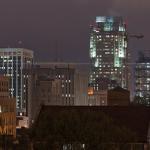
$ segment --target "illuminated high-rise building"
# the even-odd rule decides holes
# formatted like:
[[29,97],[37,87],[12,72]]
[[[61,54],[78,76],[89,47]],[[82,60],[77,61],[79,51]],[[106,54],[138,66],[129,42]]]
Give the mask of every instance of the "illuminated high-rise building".
[[127,43],[127,36],[126,25],[122,17],[111,17],[100,16],[96,17],[96,24],[91,26],[90,37],[90,51],[91,69],[89,82],[92,87],[96,90],[102,90],[114,88],[114,87],[119,86],[123,88],[128,88],[128,68],[127,64],[128,60]]
[[9,76],[10,80],[10,87],[9,91],[12,98],[16,98],[16,108],[17,116],[21,115],[22,116],[27,116],[28,114],[28,103],[30,98],[30,94],[29,85],[30,85],[29,78],[30,78],[29,71],[31,69],[33,62],[33,51],[21,48],[0,48],[0,73],[6,75],[4,76]]
[[137,102],[142,104],[149,105],[150,107],[150,57],[146,56],[142,53],[140,53],[140,56],[137,62],[136,63],[134,72],[135,72],[134,76],[135,80],[135,97],[136,99],[134,100],[138,100]]

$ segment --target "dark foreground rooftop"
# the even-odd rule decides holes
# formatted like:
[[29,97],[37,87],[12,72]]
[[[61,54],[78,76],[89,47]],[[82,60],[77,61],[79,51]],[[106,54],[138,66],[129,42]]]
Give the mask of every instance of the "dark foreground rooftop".
[[[75,120],[76,116],[80,116],[78,117],[83,118],[85,117],[85,114],[87,114],[86,119],[83,121],[85,122],[86,121],[92,125],[91,120],[88,118],[98,119],[95,121],[99,123],[102,120],[100,119],[94,118],[94,116],[101,116],[101,112],[112,119],[115,125],[127,128],[128,129],[134,133],[136,134],[137,141],[140,142],[147,142],[149,126],[150,116],[150,109],[149,107],[137,106],[109,106],[99,107],[91,106],[93,107],[85,106],[42,106],[40,113],[34,127],[40,129],[41,124],[43,127],[44,122],[47,121],[49,125],[50,125],[55,122],[52,120],[56,119],[56,120],[60,119],[60,115],[62,118],[67,116],[68,115],[63,115],[64,113],[70,115],[72,112],[77,115],[72,116],[72,120]],[[47,128],[47,126],[44,127]]]

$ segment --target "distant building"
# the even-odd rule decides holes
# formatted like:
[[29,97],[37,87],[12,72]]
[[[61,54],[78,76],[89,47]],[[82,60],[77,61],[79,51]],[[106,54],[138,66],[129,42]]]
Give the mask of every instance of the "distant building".
[[75,82],[74,79],[75,69],[69,66],[69,65],[67,66],[61,67],[57,66],[55,67],[56,79],[60,79],[62,83],[62,101],[63,105],[74,105],[75,101],[75,85],[74,87]]
[[[88,82],[89,72],[84,70],[84,66],[82,70],[82,64],[70,63],[61,63],[55,62],[53,63],[39,63],[34,67],[35,73],[36,74],[39,76],[41,75],[48,76],[52,79],[57,79],[61,80],[61,89],[62,105],[87,105],[87,98]],[[80,68],[77,67],[80,66]]]
[[[28,84],[30,84],[28,79],[29,77],[29,71],[32,67],[33,61],[33,51],[21,48],[0,48],[0,73],[5,75],[6,76],[10,77],[10,86],[9,90],[12,98],[16,98],[16,110],[17,116],[28,116],[28,100],[29,102],[31,97],[30,94],[31,94],[29,90]],[[28,70],[28,71],[25,70],[29,69]]]
[[34,120],[35,116],[39,113],[40,107],[42,105],[59,105],[64,106],[83,105],[87,105],[87,99],[88,79],[88,75],[86,72],[78,70],[75,65],[77,64],[65,63],[39,63],[34,66],[32,78],[32,92],[33,90],[32,101],[29,103],[32,103],[30,109],[30,115],[32,119],[30,120]]
[[36,103],[38,103],[40,101],[41,106],[42,104],[49,105],[62,105],[61,96],[61,81],[57,79],[40,78],[36,80],[36,86],[34,90],[32,91],[34,92],[33,95],[35,95]]
[[49,77],[41,77],[43,76],[36,77],[34,75],[33,82],[33,87],[32,91],[33,91],[32,97],[32,101],[30,103],[30,107],[31,107],[29,115],[30,123],[29,121],[30,125],[34,121],[40,110],[42,105],[63,105],[62,98],[61,84],[61,80],[48,78]]
[[106,97],[108,97],[107,93],[108,95],[108,91],[106,90],[94,91],[93,88],[90,87],[88,93],[88,105],[91,106],[107,106],[108,104],[108,98]]
[[16,136],[16,103],[15,98],[10,98],[9,93],[9,77],[7,77],[0,75],[0,135],[6,135],[11,136],[15,138]]
[[129,74],[128,70],[129,68],[127,64],[128,62],[127,40],[127,32],[126,25],[122,17],[113,17],[100,16],[96,17],[96,24],[91,26],[90,37],[90,57],[91,65],[90,78],[89,80],[90,86],[94,88],[94,90],[104,90],[111,89],[117,86],[119,86],[123,88],[128,89]]
[[138,97],[142,99],[138,101],[140,102],[139,103],[147,105],[150,105],[150,56],[149,58],[146,54],[146,56],[142,53],[138,54],[140,55],[138,61],[137,60],[135,67],[135,71],[133,72],[135,72],[134,76],[135,80],[135,97]]
[[88,81],[89,77],[87,72],[79,71],[76,70],[75,72],[74,79],[75,77],[74,81],[75,79],[75,86],[74,84],[75,88],[75,101],[74,105],[79,106],[84,106],[88,105],[88,92],[87,94],[88,90]]
[[127,90],[120,87],[116,87],[116,88],[109,90],[108,89],[107,100],[108,106],[128,106],[130,103],[130,91]]
[[130,92],[127,90],[120,87],[116,87],[116,88],[108,90],[103,90],[95,91],[91,88],[89,89],[88,96],[88,105],[91,106],[128,106],[130,103]]
[[42,64],[38,63],[40,64],[34,66],[34,72],[35,76],[42,76],[49,77],[49,78],[54,80],[56,79],[61,81],[61,97],[62,101],[61,104],[64,105],[74,105],[74,73],[75,69],[67,64],[62,65],[52,63],[48,64]]

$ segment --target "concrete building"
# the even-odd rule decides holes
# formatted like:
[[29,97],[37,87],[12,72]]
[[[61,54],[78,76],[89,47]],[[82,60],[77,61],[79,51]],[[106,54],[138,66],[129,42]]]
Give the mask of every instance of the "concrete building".
[[72,66],[71,68],[68,64],[68,66],[64,67],[66,66],[62,67],[56,66],[55,69],[56,75],[56,79],[60,79],[62,83],[62,101],[63,105],[74,105],[75,101],[75,85],[74,87],[75,83],[74,78],[75,70]]
[[[18,124],[21,124],[23,118],[24,122],[24,127],[28,127],[28,115],[29,103],[31,100],[31,74],[30,74],[33,64],[33,51],[22,48],[0,48],[0,73],[6,76],[10,77],[10,89],[9,87],[10,94],[12,98],[16,98],[16,114],[18,118],[17,119],[17,125],[18,127],[23,126]],[[19,123],[19,119],[21,119],[20,121]],[[26,119],[26,124],[25,122]]]
[[88,105],[91,106],[107,106],[108,104],[108,94],[107,90],[94,91],[92,87],[90,87],[88,93]]
[[11,136],[15,138],[16,136],[16,103],[15,98],[10,98],[9,91],[9,77],[4,76],[0,75],[0,135],[4,135]]
[[88,79],[88,73],[85,72],[87,71],[81,71],[76,65],[78,64],[72,63],[60,63],[57,62],[53,63],[39,63],[34,65],[32,80],[33,85],[32,90],[33,92],[31,105],[30,110],[30,114],[31,118],[30,122],[34,122],[35,118],[39,112],[40,108],[40,106],[44,104],[47,105],[59,105],[64,106],[83,105],[81,106],[86,105],[88,104],[87,99]]
[[127,64],[128,62],[127,41],[127,32],[126,25],[122,17],[115,17],[98,16],[96,19],[95,25],[91,25],[90,38],[90,52],[89,50],[90,55],[91,67],[90,76],[89,80],[90,86],[94,88],[94,90],[105,90],[113,88],[117,86],[119,86],[126,89],[128,88],[128,83],[129,79],[128,70],[129,69]]
[[128,106],[130,103],[130,91],[127,90],[120,87],[116,87],[116,88],[109,90],[108,89],[107,98],[107,102],[108,106]]
[[31,107],[29,115],[29,124],[33,123],[40,110],[42,105],[63,105],[62,101],[61,80],[57,79],[52,79],[46,76],[39,76],[35,75],[33,79],[33,87],[32,91],[33,91],[32,97],[32,101],[30,103],[30,107]]
[[62,105],[61,96],[61,81],[57,79],[53,80],[55,79],[51,79],[45,78],[46,79],[39,78],[41,79],[36,80],[36,86],[33,92],[36,97],[35,98],[40,101],[40,104],[51,105]]
[[[29,70],[32,68],[33,60],[33,51],[21,48],[0,48],[0,73],[5,75],[6,76],[10,77],[10,86],[9,90],[12,98],[16,98],[16,108],[17,116],[27,116],[28,114],[28,101],[30,101],[31,95],[30,97],[30,92],[28,89],[29,80],[28,82],[29,74]],[[27,69],[28,71],[26,71]]]
[[[53,63],[40,63],[36,65],[34,69],[36,73],[35,74],[41,75],[48,76],[52,79],[57,79],[61,80],[61,84],[62,100],[62,104],[65,105],[87,105],[87,100],[86,102],[87,97],[88,83],[88,71],[82,70],[82,64],[72,63],[61,63],[55,62]],[[80,65],[80,69],[79,67]]]
[[91,106],[128,106],[130,103],[130,92],[127,90],[120,87],[116,87],[116,88],[108,90],[103,90],[95,91],[91,88],[89,88],[88,95],[88,105]]
[[77,106],[86,106],[88,103],[88,81],[89,77],[87,72],[77,71],[77,69],[74,76],[75,80],[74,78],[75,82],[75,86],[74,84],[75,88],[75,101],[74,105]]
[[64,105],[73,105],[74,103],[74,70],[75,72],[74,67],[68,64],[64,64],[50,63],[43,63],[45,64],[39,63],[39,64],[34,66],[34,72],[35,76],[39,76],[49,77],[49,78],[54,80],[56,79],[61,81],[61,97],[62,101],[61,104]]

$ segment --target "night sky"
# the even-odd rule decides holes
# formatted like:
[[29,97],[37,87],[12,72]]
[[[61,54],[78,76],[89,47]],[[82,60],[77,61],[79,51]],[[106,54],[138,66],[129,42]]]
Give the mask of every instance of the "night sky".
[[45,61],[54,61],[58,58],[63,61],[82,62],[88,62],[89,38],[89,26],[95,21],[95,16],[107,15],[111,15],[124,16],[125,19],[128,26],[128,33],[141,33],[145,36],[143,40],[138,40],[134,39],[130,40],[130,48],[134,53],[140,50],[150,50],[150,43],[149,39],[150,35],[150,0],[0,0],[0,47],[22,47],[34,50],[35,54],[36,60]]

